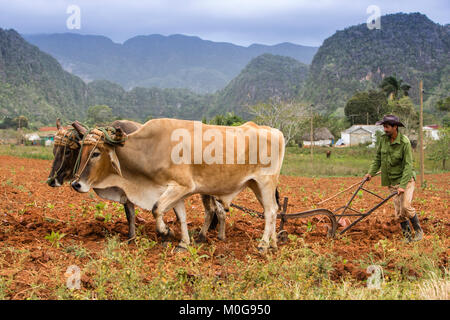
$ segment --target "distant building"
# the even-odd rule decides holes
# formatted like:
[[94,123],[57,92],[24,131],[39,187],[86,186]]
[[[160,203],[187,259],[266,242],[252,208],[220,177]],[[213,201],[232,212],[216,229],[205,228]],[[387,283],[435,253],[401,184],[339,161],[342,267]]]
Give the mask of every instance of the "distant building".
[[[314,146],[329,146],[333,144],[334,142],[334,137],[328,129],[324,127],[320,128],[318,128],[314,130],[313,138],[314,142]],[[302,136],[303,144],[303,146],[307,147],[311,146],[311,137],[310,133],[307,133]]]
[[433,140],[438,140],[440,139],[439,134],[439,126],[437,125],[429,125],[423,127],[424,137],[430,138]]
[[54,143],[54,137],[57,132],[57,128],[55,127],[42,127],[36,132],[26,134],[23,136],[24,140],[25,145],[35,145],[52,146]]
[[29,145],[39,145],[41,140],[41,137],[36,133],[28,133],[30,134],[25,134],[24,136],[26,143],[24,144]]
[[382,125],[352,125],[351,127],[341,132],[341,138],[339,143],[348,146],[353,146],[366,143],[371,143],[368,147],[374,147],[376,140],[376,132],[379,131],[384,132]]
[[57,127],[40,127],[38,133],[43,140],[43,144],[46,146],[52,146],[54,142],[54,137],[56,134],[58,130]]

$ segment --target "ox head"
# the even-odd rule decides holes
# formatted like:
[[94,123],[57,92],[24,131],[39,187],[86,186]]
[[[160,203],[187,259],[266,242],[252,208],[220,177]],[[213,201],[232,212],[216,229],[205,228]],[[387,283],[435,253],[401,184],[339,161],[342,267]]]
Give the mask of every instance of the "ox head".
[[115,128],[101,129],[94,129],[87,132],[82,142],[81,149],[74,170],[74,180],[71,185],[77,191],[83,193],[88,192],[91,187],[95,187],[109,176],[114,175],[122,176],[119,162],[115,150],[117,146],[123,146],[126,135],[119,126]]
[[81,136],[78,131],[74,129],[67,129],[62,126],[61,125],[60,119],[57,119],[56,124],[58,130],[54,138],[53,154],[54,158],[49,176],[47,180],[48,185],[52,187],[59,187],[66,181],[70,180],[72,177],[73,168],[75,164],[79,152]]

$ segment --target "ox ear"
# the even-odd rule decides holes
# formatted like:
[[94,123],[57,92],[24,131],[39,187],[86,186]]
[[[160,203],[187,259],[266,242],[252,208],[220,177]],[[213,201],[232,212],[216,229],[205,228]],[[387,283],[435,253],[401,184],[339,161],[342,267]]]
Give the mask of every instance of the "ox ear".
[[123,146],[123,144],[125,141],[127,137],[127,134],[123,131],[121,127],[117,126],[115,128],[114,140],[119,143],[119,145]]
[[61,122],[59,117],[56,121],[56,125],[58,131],[59,130],[61,129]]
[[113,168],[116,172],[116,173],[122,177],[121,169],[120,167],[120,163],[118,159],[114,148],[110,148],[110,149],[108,152],[110,158],[111,164]]

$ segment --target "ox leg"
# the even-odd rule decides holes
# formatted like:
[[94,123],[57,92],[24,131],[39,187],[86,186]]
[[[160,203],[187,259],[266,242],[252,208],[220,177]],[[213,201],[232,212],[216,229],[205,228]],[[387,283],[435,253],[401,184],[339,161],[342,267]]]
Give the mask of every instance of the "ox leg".
[[153,207],[152,212],[155,218],[156,222],[156,230],[158,234],[162,237],[164,243],[174,236],[173,231],[168,228],[165,224],[163,220],[164,213],[172,208],[189,193],[189,189],[180,185],[170,185],[166,190],[160,197]]
[[152,210],[152,213],[155,219],[156,225],[156,231],[159,236],[161,236],[163,245],[167,247],[168,242],[174,237],[174,234],[172,230],[171,231],[164,222],[163,219],[163,215],[156,212]]
[[207,242],[206,235],[207,231],[208,231],[212,221],[215,214],[214,209],[214,202],[211,196],[207,195],[201,195],[202,200],[205,211],[204,218],[204,223],[200,231],[197,241],[200,242]]
[[223,206],[215,197],[207,195],[202,195],[202,199],[205,210],[205,220],[200,232],[198,239],[199,242],[206,242],[206,232],[211,229],[210,226],[215,217],[218,221],[218,239],[224,241],[226,238],[225,234],[225,230],[226,224],[225,226],[226,211]]
[[226,215],[226,211],[224,207],[216,200],[214,200],[216,209],[215,213],[218,219],[218,236],[219,240],[225,241],[226,239],[225,231],[226,225],[225,226]]
[[249,186],[254,192],[257,198],[263,207],[264,209],[265,226],[263,236],[258,248],[259,252],[266,252],[269,246],[274,249],[277,249],[276,224],[276,218],[277,214],[278,206],[275,195],[275,189],[270,185],[272,185],[271,181],[263,184],[258,182],[252,183]]
[[135,230],[135,211],[134,204],[127,200],[128,201],[124,204],[124,208],[126,215],[127,219],[129,228],[128,237],[129,240],[131,240],[135,238],[136,237]]
[[186,251],[188,246],[190,243],[190,239],[187,226],[186,215],[184,201],[180,201],[175,205],[174,210],[181,227],[181,240],[176,249],[176,251],[180,252],[181,251]]
[[219,198],[213,198],[216,212],[216,216],[218,217],[218,238],[221,240],[225,241],[226,239],[225,228],[226,230],[226,217],[227,211],[228,213],[230,209],[230,205],[233,199],[241,192],[243,188],[240,188],[240,189],[233,193],[232,194],[224,195]]

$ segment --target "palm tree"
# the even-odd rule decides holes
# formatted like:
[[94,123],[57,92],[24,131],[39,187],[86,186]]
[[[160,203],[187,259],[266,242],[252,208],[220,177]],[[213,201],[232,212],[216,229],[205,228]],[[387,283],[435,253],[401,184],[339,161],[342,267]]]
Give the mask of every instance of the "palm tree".
[[411,87],[411,86],[406,83],[405,82],[404,84],[402,79],[398,79],[394,76],[391,76],[384,78],[381,84],[380,83],[380,87],[389,99],[396,100],[399,98],[399,94],[402,93],[402,95],[407,96],[408,96],[408,92]]

